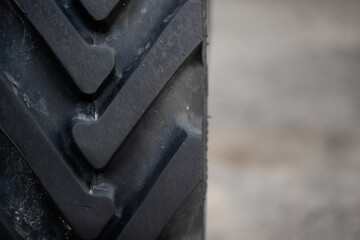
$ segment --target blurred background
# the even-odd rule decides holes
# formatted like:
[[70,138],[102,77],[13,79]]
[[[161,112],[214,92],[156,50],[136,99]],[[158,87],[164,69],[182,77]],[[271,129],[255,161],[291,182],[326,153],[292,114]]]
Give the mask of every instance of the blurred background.
[[207,240],[304,240],[337,240],[360,239],[360,0],[211,0],[210,11],[210,30],[208,54],[209,60],[209,132],[208,153],[207,236]]

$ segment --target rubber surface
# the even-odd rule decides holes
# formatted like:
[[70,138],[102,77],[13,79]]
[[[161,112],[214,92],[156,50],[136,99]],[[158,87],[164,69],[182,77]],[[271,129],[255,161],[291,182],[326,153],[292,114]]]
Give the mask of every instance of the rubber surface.
[[8,239],[204,239],[204,227],[206,115],[207,85],[205,43],[206,33],[205,24],[206,8],[204,0],[104,0],[102,4],[88,0],[5,0],[0,2],[0,181],[0,233]]

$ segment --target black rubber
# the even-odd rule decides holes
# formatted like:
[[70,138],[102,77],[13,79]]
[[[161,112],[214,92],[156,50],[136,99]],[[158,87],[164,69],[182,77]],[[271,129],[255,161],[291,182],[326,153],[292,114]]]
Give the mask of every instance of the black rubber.
[[104,0],[100,1],[86,0],[1,0],[0,7],[0,233],[4,239],[119,239],[123,240],[166,239],[204,239],[205,164],[207,76],[206,69],[206,0]]

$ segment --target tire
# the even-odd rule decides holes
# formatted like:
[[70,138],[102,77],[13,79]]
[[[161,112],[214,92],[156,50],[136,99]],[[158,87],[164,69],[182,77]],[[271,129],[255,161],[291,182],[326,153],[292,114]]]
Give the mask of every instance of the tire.
[[205,167],[207,78],[205,45],[206,31],[205,26],[206,0],[105,0],[101,1],[83,0],[2,0],[0,4],[0,67],[0,233],[3,239],[150,239],[204,239]]

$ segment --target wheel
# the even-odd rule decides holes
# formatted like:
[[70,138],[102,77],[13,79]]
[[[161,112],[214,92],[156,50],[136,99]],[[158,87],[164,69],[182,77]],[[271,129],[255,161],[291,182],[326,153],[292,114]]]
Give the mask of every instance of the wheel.
[[85,0],[2,0],[0,4],[0,187],[0,234],[7,239],[204,239],[205,168],[207,74],[206,69],[206,0],[105,0],[101,1]]

